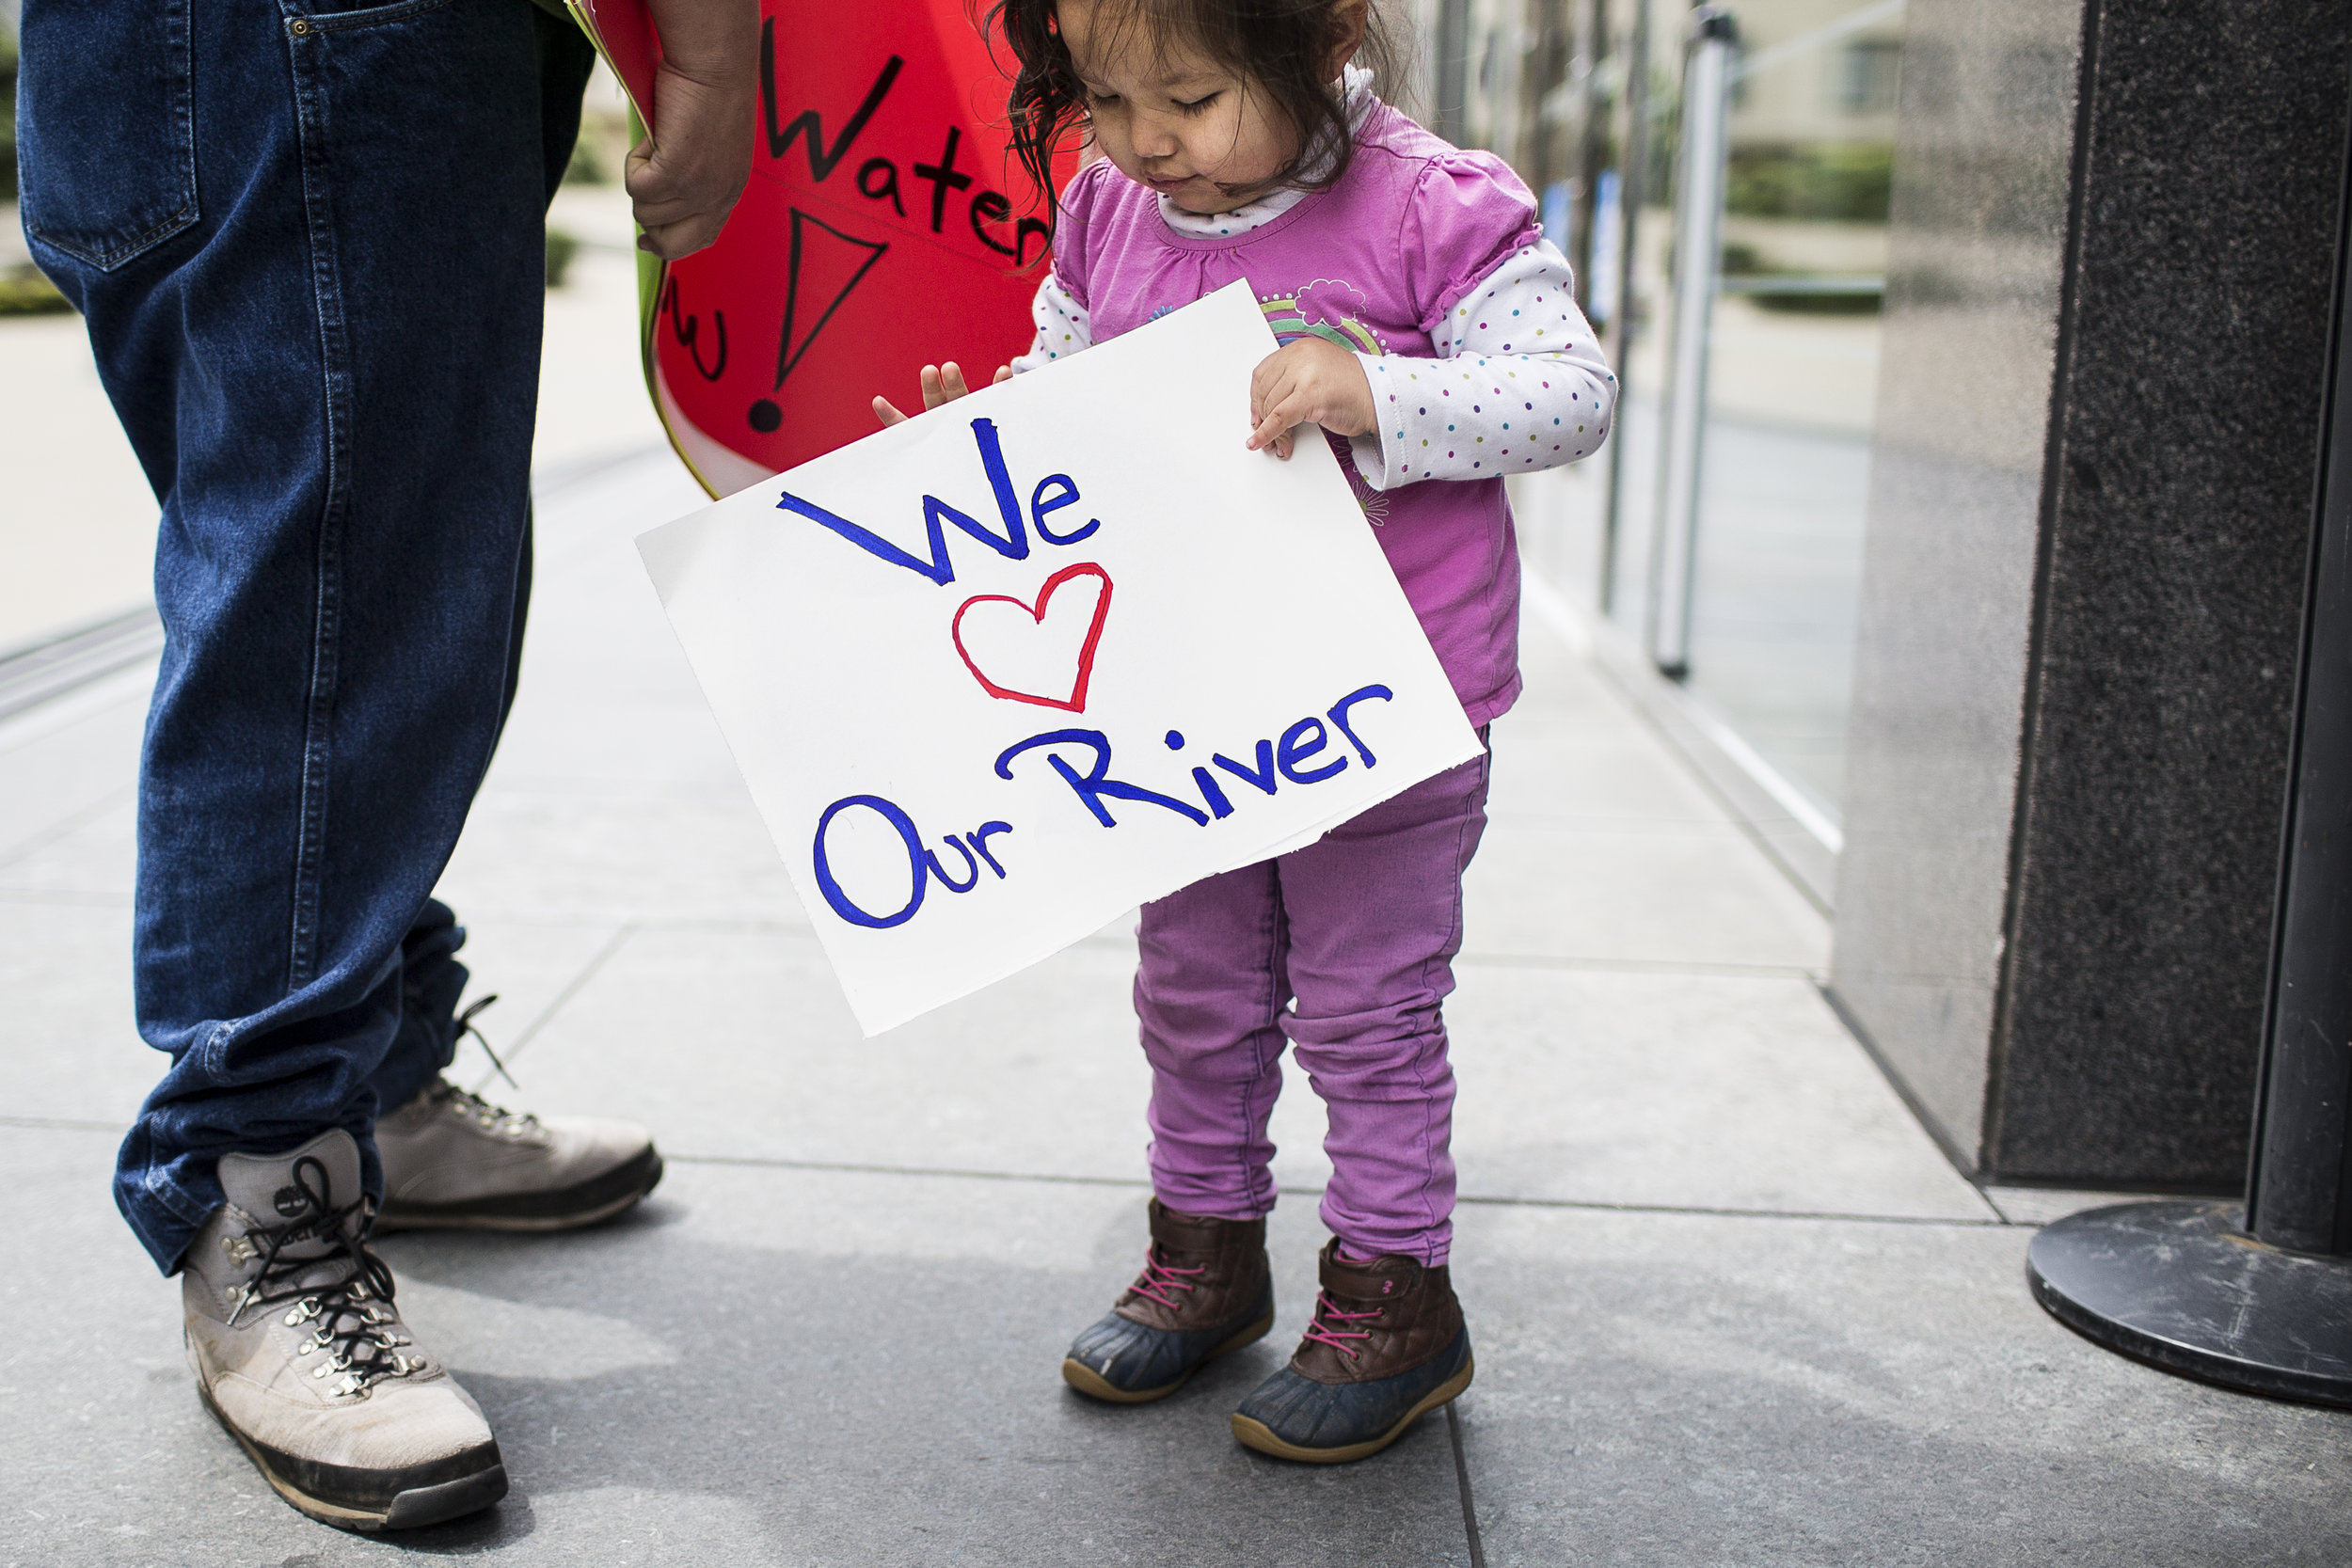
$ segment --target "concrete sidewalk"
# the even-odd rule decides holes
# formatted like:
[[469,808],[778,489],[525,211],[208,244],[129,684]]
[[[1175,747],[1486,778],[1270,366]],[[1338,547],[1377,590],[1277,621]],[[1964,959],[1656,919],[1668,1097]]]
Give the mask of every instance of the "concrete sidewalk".
[[1528,699],[1496,728],[1494,825],[1474,870],[1454,1023],[1460,1084],[1457,1275],[1479,1352],[1477,1386],[1375,1461],[1330,1470],[1264,1461],[1232,1443],[1224,1414],[1288,1350],[1311,1302],[1320,1112],[1296,1082],[1276,1119],[1286,1196],[1272,1224],[1282,1317],[1276,1335],[1154,1407],[1106,1409],[1062,1387],[1057,1355],[1131,1275],[1142,1243],[1144,1073],[1126,995],[1134,945],[1123,922],[993,990],[871,1042],[861,1041],[628,546],[631,533],[699,501],[665,453],[649,451],[543,490],[539,584],[522,701],[444,889],[469,926],[476,989],[531,1110],[633,1114],[657,1127],[671,1174],[642,1212],[598,1230],[555,1239],[395,1237],[385,1244],[419,1335],[450,1361],[496,1422],[516,1490],[480,1519],[377,1541],[315,1527],[279,1503],[197,1404],[180,1351],[176,1288],[160,1282],[112,1212],[105,1183],[116,1137],[160,1066],[130,1029],[131,781],[147,677],[134,670],[0,726],[0,1153],[10,1197],[0,1212],[0,1564],[350,1564],[420,1552],[524,1563],[972,1564],[2231,1564],[2352,1560],[2346,1418],[2186,1384],[2093,1349],[2033,1307],[2021,1276],[2028,1221],[2066,1208],[2062,1196],[1981,1194],[1951,1170],[1819,996],[1827,927],[1563,635],[1531,619]]

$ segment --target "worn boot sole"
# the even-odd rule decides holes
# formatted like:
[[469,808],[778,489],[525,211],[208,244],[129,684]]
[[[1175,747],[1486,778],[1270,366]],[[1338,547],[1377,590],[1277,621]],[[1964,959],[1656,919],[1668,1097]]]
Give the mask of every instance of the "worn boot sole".
[[300,1461],[252,1440],[224,1416],[200,1377],[197,1388],[206,1409],[245,1451],[270,1486],[294,1509],[320,1523],[367,1534],[438,1524],[477,1513],[500,1501],[510,1488],[496,1441],[432,1465],[415,1466],[415,1484],[394,1489],[380,1504],[334,1500],[318,1495],[322,1482],[348,1475],[371,1491],[385,1490],[385,1478],[373,1473],[346,1471],[344,1467]]
[[1305,1463],[1342,1464],[1367,1458],[1391,1445],[1422,1416],[1453,1401],[1471,1385],[1475,1362],[1467,1355],[1462,1369],[1415,1404],[1406,1415],[1381,1435],[1362,1442],[1327,1449],[1304,1448],[1283,1440],[1258,1419],[1236,1413],[1229,1418],[1236,1439],[1250,1449],[1279,1458]]
[[400,1230],[465,1229],[508,1232],[551,1232],[588,1227],[611,1218],[641,1201],[660,1183],[664,1164],[656,1150],[648,1148],[642,1154],[585,1182],[556,1191],[508,1195],[449,1204],[405,1203],[388,1198],[374,1222],[373,1235]]
[[1154,1388],[1133,1391],[1117,1387],[1078,1359],[1066,1357],[1062,1365],[1062,1376],[1071,1386],[1092,1398],[1115,1403],[1134,1404],[1157,1401],[1176,1391],[1212,1359],[1253,1342],[1269,1333],[1275,1322],[1275,1313],[1271,1310],[1263,1318],[1222,1341],[1191,1369],[1173,1381]]

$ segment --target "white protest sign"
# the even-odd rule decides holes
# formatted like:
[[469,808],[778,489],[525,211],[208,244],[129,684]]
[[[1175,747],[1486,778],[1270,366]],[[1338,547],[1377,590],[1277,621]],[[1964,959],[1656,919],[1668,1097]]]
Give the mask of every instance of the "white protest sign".
[[1326,441],[1305,429],[1290,462],[1246,450],[1250,373],[1277,343],[1248,287],[1239,283],[1111,341],[866,437],[640,538],[643,558],[863,1029],[873,1035],[1046,958],[1139,902],[1303,845],[1411,784],[1479,754],[1480,746]]

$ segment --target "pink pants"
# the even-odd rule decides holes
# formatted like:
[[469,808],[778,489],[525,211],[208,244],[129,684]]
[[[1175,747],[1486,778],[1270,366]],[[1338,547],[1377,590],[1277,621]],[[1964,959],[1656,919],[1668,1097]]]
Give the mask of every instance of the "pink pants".
[[1156,1196],[1172,1209],[1206,1216],[1249,1220],[1274,1206],[1268,1120],[1281,1084],[1280,1058],[1286,1040],[1327,1110],[1327,1149],[1335,1169],[1320,1209],[1325,1225],[1358,1255],[1407,1254],[1434,1266],[1447,1259],[1455,1177],[1449,1148],[1454,1086],[1440,1011],[1461,941],[1461,879],[1483,832],[1489,759],[1482,755],[1364,813],[1302,850],[1200,881],[1143,908],[1135,996],[1143,1047],[1153,1069],[1150,1161]]

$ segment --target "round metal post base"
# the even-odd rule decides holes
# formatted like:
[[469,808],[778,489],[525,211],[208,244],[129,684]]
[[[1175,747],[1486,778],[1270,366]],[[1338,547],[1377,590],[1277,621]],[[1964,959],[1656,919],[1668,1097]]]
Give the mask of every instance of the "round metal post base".
[[2037,1301],[2061,1322],[2101,1344],[2170,1371],[2270,1396],[2352,1408],[2352,1259],[2297,1254],[2269,1246],[2244,1231],[2242,1204],[2184,1201],[2130,1203],[2077,1213],[2041,1229],[2028,1250],[2027,1275]]

